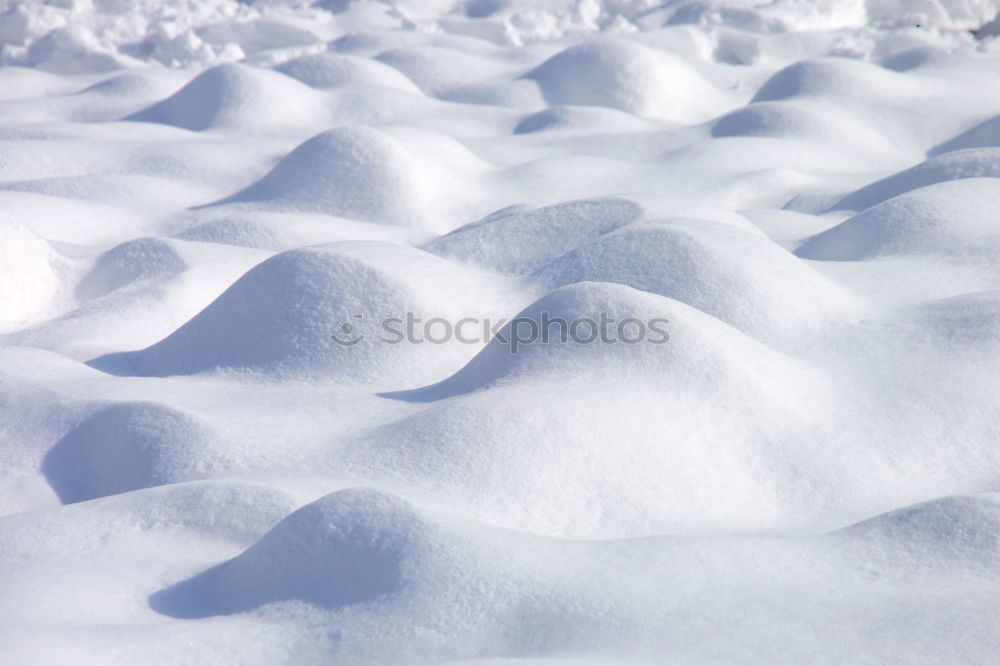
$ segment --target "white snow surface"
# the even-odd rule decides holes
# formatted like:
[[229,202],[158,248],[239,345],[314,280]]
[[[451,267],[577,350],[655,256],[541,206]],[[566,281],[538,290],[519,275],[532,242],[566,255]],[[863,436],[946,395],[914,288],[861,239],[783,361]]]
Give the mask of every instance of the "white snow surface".
[[[1000,653],[1000,48],[997,0],[0,0],[0,664],[610,665],[995,664]],[[380,340],[379,319],[412,314],[426,320],[610,317],[667,320],[665,343],[537,342],[512,351],[513,323],[471,342],[389,344]],[[363,337],[347,346],[330,337],[348,330]]]

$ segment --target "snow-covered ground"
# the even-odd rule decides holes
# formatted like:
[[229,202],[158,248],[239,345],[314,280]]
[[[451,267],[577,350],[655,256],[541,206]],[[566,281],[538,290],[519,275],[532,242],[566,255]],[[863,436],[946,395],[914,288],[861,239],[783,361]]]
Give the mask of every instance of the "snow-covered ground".
[[[528,664],[589,666],[629,664],[995,664],[1000,650],[1000,43],[997,0],[403,0],[0,0],[0,664]],[[534,339],[537,322],[605,319],[640,328],[641,340]],[[425,340],[386,339],[386,322],[410,317]]]

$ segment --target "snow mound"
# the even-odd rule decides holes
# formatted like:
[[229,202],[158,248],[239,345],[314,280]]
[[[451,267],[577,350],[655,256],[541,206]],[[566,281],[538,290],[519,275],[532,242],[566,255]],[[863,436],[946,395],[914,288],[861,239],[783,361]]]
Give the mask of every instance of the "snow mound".
[[928,154],[932,157],[959,150],[977,148],[1000,148],[1000,115],[979,124],[956,137],[932,149]]
[[84,277],[78,285],[76,291],[77,297],[83,300],[95,298],[135,282],[152,279],[162,279],[180,274],[188,268],[188,264],[182,257],[174,243],[168,240],[146,237],[125,242],[102,254],[93,267]]
[[322,214],[306,214],[294,211],[242,210],[237,213],[226,211],[219,217],[214,209],[195,213],[188,227],[185,219],[185,229],[173,234],[172,238],[188,241],[229,245],[237,247],[280,251],[318,244],[350,240],[390,241],[410,245],[427,240],[432,234],[420,229],[355,221]]
[[920,164],[868,185],[842,198],[834,205],[832,209],[863,210],[910,191],[938,183],[969,178],[1000,178],[1000,148],[976,148],[950,152],[931,158]]
[[325,100],[314,90],[290,77],[272,71],[235,64],[224,64],[203,71],[173,95],[131,116],[127,120],[166,124],[194,131],[214,129],[225,130],[257,131],[320,124],[329,119]]
[[429,533],[433,528],[423,521],[407,501],[374,489],[354,488],[331,493],[299,509],[283,519],[242,554],[179,585],[154,595],[151,603],[160,610],[175,616],[197,617],[247,611],[262,605],[279,601],[299,600],[330,608],[373,601],[396,591],[404,584],[408,571],[408,562],[431,537]]
[[250,248],[265,249],[281,249],[285,240],[273,225],[257,220],[227,217],[208,221],[185,230],[174,236],[179,239],[191,241],[218,243]]
[[820,60],[801,61],[788,66],[772,75],[758,90],[750,102],[764,102],[800,99],[838,100],[861,98],[880,98],[912,89],[912,83],[901,74],[867,63],[847,58],[829,58]]
[[59,281],[55,268],[55,256],[48,242],[18,220],[4,213],[0,213],[0,326],[20,324],[45,311],[57,292]]
[[742,216],[730,210],[691,199],[648,198],[632,196],[569,201],[535,209],[523,204],[516,204],[496,211],[482,219],[459,228],[422,245],[425,250],[456,261],[473,263],[504,274],[525,274],[536,270],[565,253],[614,230],[641,220],[664,216],[680,216],[720,223],[757,235],[761,232]]
[[602,107],[555,106],[524,117],[513,130],[515,134],[530,134],[535,132],[565,130],[569,131],[602,133],[640,131],[651,129],[652,124],[620,110]]
[[426,251],[454,260],[473,263],[502,273],[516,274],[529,272],[582,243],[637,220],[643,215],[643,208],[638,204],[623,198],[606,198],[567,202],[532,210],[515,206],[500,210],[481,220],[461,227],[424,245]]
[[420,95],[420,89],[399,70],[374,60],[332,53],[322,53],[299,57],[279,65],[275,69],[312,87],[321,89],[382,86]]
[[73,503],[154,486],[203,478],[221,462],[213,446],[216,436],[209,427],[190,414],[152,402],[122,402],[99,409],[70,430],[48,453],[43,464],[43,471],[63,503]]
[[639,116],[691,122],[704,119],[720,108],[722,95],[685,62],[673,55],[634,43],[621,40],[601,39],[572,46],[549,59],[526,76],[539,82],[546,100],[552,105],[579,105],[612,107]]
[[[574,375],[624,375],[634,379],[670,376],[684,390],[711,388],[713,384],[751,379],[752,367],[759,362],[782,366],[781,356],[714,318],[677,301],[620,284],[576,281],[551,292],[521,312],[503,330],[503,335],[495,338],[461,370],[438,384],[398,396],[434,400],[534,377],[564,378]],[[648,337],[637,343],[624,340],[637,337],[638,328],[626,330],[621,340],[600,343],[600,332],[585,325],[567,333],[579,337],[562,342],[559,326],[551,326],[548,339],[540,338],[516,348],[509,342],[515,335],[516,320],[529,320],[541,323],[543,312],[551,319],[561,318],[567,322],[589,318],[599,322],[601,312],[620,322],[627,319],[641,320]],[[774,369],[772,376],[779,378],[790,373]],[[663,335],[653,327],[677,332]],[[617,331],[613,335],[609,328],[608,337],[617,339]]]
[[[280,209],[329,214],[364,221],[407,226],[440,225],[440,218],[448,219],[447,207],[431,220],[431,211],[439,200],[460,178],[443,161],[458,152],[452,141],[444,139],[406,145],[383,131],[367,127],[351,126],[324,131],[299,145],[260,180],[220,203],[262,202]],[[467,163],[476,161],[465,155],[458,155]]]
[[938,48],[923,46],[917,46],[893,52],[881,59],[879,63],[882,67],[899,72],[904,72],[929,65],[947,62],[947,53]]
[[[83,279],[66,281],[75,288],[74,299],[67,298],[57,316],[13,335],[10,342],[49,349],[83,361],[122,350],[143,348],[161,339],[193,316],[247,270],[270,254],[241,248],[217,247],[171,240],[145,237],[123,244],[95,257],[70,245],[72,277]],[[123,368],[115,367],[108,369],[117,372]],[[70,337],[75,342],[64,344]]]
[[917,559],[924,567],[933,564],[940,568],[958,568],[966,575],[977,568],[980,573],[993,572],[996,559],[1000,552],[1000,495],[980,495],[947,497],[896,510],[867,520],[838,532],[838,536],[866,540],[869,547],[881,547],[888,550],[898,559]]
[[114,98],[153,97],[161,91],[162,85],[157,85],[156,80],[138,73],[130,72],[113,76],[91,85],[78,93],[78,95],[97,95]]
[[845,313],[853,304],[852,298],[769,239],[718,223],[696,220],[673,219],[635,224],[605,235],[562,256],[536,272],[535,276],[548,289],[583,281],[615,282],[675,299],[710,314],[751,335],[772,341],[800,338],[821,324]]
[[454,265],[420,250],[391,244],[359,241],[321,245],[283,252],[254,267],[195,317],[165,339],[144,350],[126,355],[129,365],[141,375],[171,375],[201,373],[220,369],[244,370],[276,376],[304,375],[356,382],[377,381],[419,385],[463,363],[476,349],[462,344],[385,344],[381,338],[394,339],[380,323],[387,317],[405,318],[408,312],[422,318],[476,316],[494,300],[505,301],[505,285],[492,276]]
[[1000,195],[1000,179],[968,177],[961,180],[946,181],[911,191],[878,204],[809,239],[795,251],[798,256],[811,259],[828,260],[855,260],[888,255],[931,254],[946,254],[969,257],[996,257],[1000,251],[1000,231],[993,210],[993,204]]
[[868,133],[858,123],[846,121],[833,110],[825,109],[821,112],[813,108],[791,102],[758,102],[728,113],[713,123],[711,133],[715,137],[753,136],[774,137],[795,137],[807,139],[833,138],[841,141]]
[[261,201],[309,212],[318,212],[361,220],[393,224],[413,225],[424,210],[424,188],[414,159],[401,145],[382,131],[365,127],[343,127],[323,132],[300,144],[259,181],[231,197],[227,202],[248,202]]
[[[786,523],[794,512],[797,478],[795,448],[811,427],[810,407],[795,397],[824,395],[823,383],[796,362],[764,346],[718,320],[678,302],[617,284],[579,283],[551,292],[524,310],[489,345],[452,377],[429,387],[390,395],[397,399],[426,404],[425,410],[365,434],[348,453],[349,470],[426,490],[487,522],[538,533],[598,537],[709,529],[736,521],[760,526]],[[616,324],[632,317],[647,324],[649,336],[640,342],[590,342],[587,325],[577,327],[574,338],[563,342],[555,325],[548,339],[514,348],[507,341],[526,327],[514,321],[599,321],[603,312],[613,321],[610,334],[617,337]],[[657,338],[653,327],[665,327],[670,339]],[[748,461],[770,460],[762,469]]]

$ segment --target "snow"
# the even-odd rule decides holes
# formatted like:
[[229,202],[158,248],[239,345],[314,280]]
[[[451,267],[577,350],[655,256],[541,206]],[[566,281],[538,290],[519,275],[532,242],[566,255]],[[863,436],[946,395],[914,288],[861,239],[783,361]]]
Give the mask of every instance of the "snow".
[[[0,664],[413,664],[629,666],[656,664],[992,664],[1000,647],[1000,448],[1000,271],[1000,66],[997,0],[183,0],[0,0]],[[418,339],[387,340],[409,320]]]
[[694,122],[713,116],[712,111],[724,107],[726,99],[680,59],[674,56],[623,40],[604,39],[575,45],[555,55],[526,76],[538,82],[548,103],[554,105],[602,106],[621,110],[637,116],[668,119],[685,122]]
[[[423,319],[434,317],[486,317],[495,309],[499,320],[505,304],[516,301],[519,295],[506,293],[515,287],[497,276],[456,265],[415,248],[371,241],[344,241],[282,252],[255,266],[197,315],[161,341],[141,351],[110,355],[97,360],[98,367],[118,367],[123,362],[128,369],[142,375],[163,376],[199,373],[224,368],[280,376],[340,377],[342,381],[428,383],[441,374],[443,363],[469,357],[474,351],[455,341],[426,350],[413,345],[384,345],[381,321],[411,312]],[[364,336],[356,345],[338,347],[329,340],[345,322],[353,328],[344,339]]]
[[13,216],[5,215],[0,220],[0,269],[4,277],[0,287],[0,299],[5,305],[0,317],[0,325],[7,326],[20,324],[45,310],[53,298],[60,283],[54,264],[58,260],[49,243]]
[[[958,254],[968,263],[980,256],[995,257],[1000,253],[1000,234],[988,204],[1000,194],[996,178],[960,178],[917,188],[872,206],[832,228],[808,240],[798,250],[799,256],[815,259],[847,260],[886,255],[922,253],[937,254]],[[912,180],[919,184],[923,179],[915,175]],[[847,197],[856,201],[862,197]]]
[[309,88],[289,78],[270,71],[253,69],[241,64],[225,64],[205,70],[172,96],[130,117],[129,120],[161,123],[189,130],[222,129],[240,128],[253,131],[265,131],[274,126],[285,127],[295,124],[307,125],[324,122],[323,100]]

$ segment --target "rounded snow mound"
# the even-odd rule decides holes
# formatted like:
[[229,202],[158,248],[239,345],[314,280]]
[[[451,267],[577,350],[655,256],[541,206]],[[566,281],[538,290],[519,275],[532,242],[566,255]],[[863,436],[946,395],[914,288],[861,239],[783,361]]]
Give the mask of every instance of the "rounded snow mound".
[[77,297],[83,300],[91,299],[140,281],[155,278],[164,278],[180,274],[188,268],[187,262],[183,259],[174,242],[157,238],[140,238],[123,243],[102,254],[93,267],[81,281],[76,290]]
[[375,60],[332,53],[321,53],[299,57],[279,65],[275,69],[314,88],[323,89],[355,87],[369,87],[380,86],[417,94],[422,94],[419,88],[399,70]]
[[12,216],[0,212],[0,326],[20,324],[45,311],[55,295],[60,284],[54,267],[55,256],[48,242]]
[[648,130],[652,129],[652,123],[637,118],[620,110],[602,107],[572,106],[555,106],[526,116],[515,127],[514,134],[527,134],[544,131],[568,130],[578,132],[594,132],[598,133],[629,132]]
[[974,127],[929,151],[929,155],[935,156],[954,151],[975,148],[1000,148],[1000,116],[996,116]]
[[243,132],[252,132],[273,127],[279,127],[324,124],[328,119],[325,102],[313,89],[287,76],[268,70],[236,64],[225,64],[205,70],[170,97],[128,118],[128,120],[159,123],[196,131],[212,129],[237,129]]
[[72,503],[155,486],[203,478],[221,463],[214,446],[216,438],[212,430],[192,415],[156,403],[136,401],[112,404],[95,412],[70,430],[48,453],[43,464],[43,471],[63,503]]
[[397,591],[405,581],[411,560],[431,536],[433,528],[419,517],[409,503],[397,497],[373,489],[355,488],[331,493],[297,510],[282,520],[242,554],[192,579],[157,594],[151,599],[155,608],[176,616],[198,617],[246,611],[270,603],[295,600],[330,608],[368,602]]
[[676,56],[634,43],[611,39],[600,39],[572,46],[549,59],[526,76],[539,82],[546,100],[553,105],[605,106],[622,110],[634,115],[686,122],[695,122],[711,115],[720,103],[719,93],[692,68]]
[[811,60],[794,63],[772,75],[758,90],[750,102],[782,101],[797,98],[841,99],[878,99],[910,87],[909,81],[901,74],[867,63],[847,58],[827,58],[820,60]]
[[867,544],[887,551],[898,558],[912,557],[925,562],[932,560],[938,565],[979,568],[992,572],[1000,552],[1000,495],[993,493],[981,495],[955,496],[934,500],[880,515],[839,531],[838,535],[866,540]]
[[470,262],[502,273],[516,274],[529,272],[584,242],[640,219],[644,212],[642,206],[626,199],[610,197],[561,203],[536,209],[514,206],[497,211],[483,219],[459,228],[424,245],[423,249],[439,256],[465,262]]
[[504,274],[522,274],[534,271],[567,252],[614,230],[650,217],[670,216],[708,220],[760,235],[760,231],[744,217],[730,210],[691,199],[606,197],[563,202],[535,209],[523,204],[513,205],[496,211],[482,219],[456,229],[425,244],[422,249],[461,262],[470,262]]
[[[417,386],[435,380],[466,361],[476,348],[460,344],[403,344],[386,327],[401,331],[408,312],[425,321],[430,317],[460,318],[480,315],[493,297],[504,298],[503,287],[495,277],[460,267],[418,249],[386,243],[354,241],[309,247],[283,252],[254,267],[194,318],[163,340],[146,349],[126,355],[128,365],[139,374],[156,376],[201,373],[223,368],[273,375],[320,376],[355,382],[387,381]],[[386,324],[387,317],[400,320]],[[389,345],[382,338],[398,342]]]
[[[563,536],[597,538],[646,535],[675,530],[701,531],[727,525],[773,526],[788,521],[804,501],[795,488],[802,471],[795,454],[805,433],[814,433],[828,389],[816,373],[720,321],[682,303],[617,284],[578,283],[551,292],[527,308],[462,369],[441,383],[390,397],[427,404],[423,410],[367,433],[346,452],[349,470],[397,482],[414,483],[482,520],[506,527]],[[612,320],[607,343],[589,336],[589,325],[576,324],[564,343],[556,321],[600,323],[602,314]],[[529,329],[516,321],[545,322],[549,322],[550,337],[518,346],[516,354],[508,341]],[[627,321],[627,339],[636,340],[639,322],[646,326],[646,337],[632,344],[618,337],[618,324]],[[654,327],[670,335],[665,340]]]
[[397,142],[381,131],[365,127],[342,127],[322,132],[300,144],[259,181],[232,197],[229,201],[263,201],[278,203],[304,211],[325,213],[354,219],[395,224],[412,224],[415,216],[423,207],[419,169],[410,154]]
[[144,97],[148,98],[161,92],[162,87],[149,77],[137,73],[129,72],[114,76],[91,85],[80,91],[77,95],[97,95],[109,97],[121,97],[125,98],[138,97]]
[[927,254],[949,254],[962,257],[995,256],[1000,252],[1000,229],[996,222],[995,203],[1000,195],[1000,178],[967,178],[932,185],[911,191],[878,204],[809,239],[795,251],[798,256],[811,259],[828,260],[855,260],[888,255]]
[[449,145],[426,146],[431,152],[417,153],[382,131],[366,127],[350,126],[325,131],[300,144],[260,180],[220,203],[247,202],[264,202],[282,209],[329,214],[364,221],[410,226],[420,226],[427,223],[439,191],[456,178],[438,163],[453,147]]
[[723,116],[713,124],[711,132],[713,137],[752,136],[817,138],[829,135],[831,121],[836,120],[832,113],[822,113],[786,102],[761,102],[744,107]]
[[[776,369],[785,364],[783,357],[722,322],[683,303],[620,284],[579,281],[550,292],[514,317],[491,342],[461,370],[438,384],[411,393],[419,400],[437,399],[530,378],[576,377],[624,374],[634,380],[643,376],[655,382],[669,375],[674,384],[693,391],[718,383],[749,380],[761,364],[774,365],[772,376],[777,381],[789,371]],[[565,321],[567,325],[550,324],[545,338],[541,334],[544,322]],[[536,322],[538,335],[533,335],[528,321]],[[601,319],[607,319],[606,332],[601,332]],[[529,342],[517,344],[513,340],[531,337]]]
[[272,225],[258,220],[235,218],[222,218],[208,221],[179,233],[175,237],[183,240],[224,244],[257,249],[278,249],[282,247],[284,240]]
[[883,67],[898,72],[905,72],[929,65],[946,62],[948,58],[947,52],[937,47],[923,45],[889,53],[878,62]]
[[969,178],[1000,178],[1000,148],[976,148],[955,151],[933,157],[915,166],[868,185],[842,198],[834,205],[832,209],[864,210],[907,192],[938,183]]
[[635,224],[605,235],[558,258],[534,274],[549,289],[583,281],[614,282],[678,300],[720,319],[750,335],[771,341],[793,340],[852,307],[853,299],[808,267],[800,260],[765,237],[722,224],[698,220],[673,219]]

